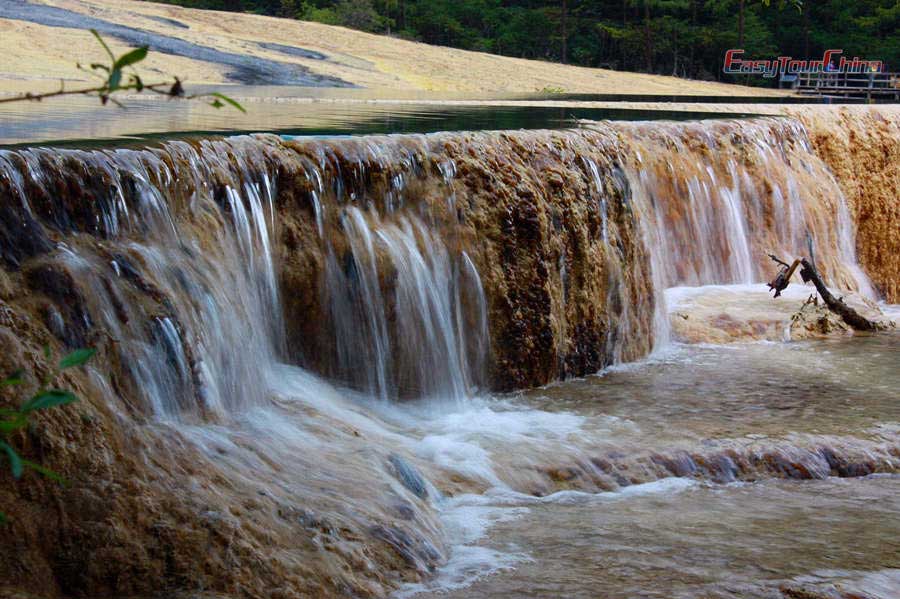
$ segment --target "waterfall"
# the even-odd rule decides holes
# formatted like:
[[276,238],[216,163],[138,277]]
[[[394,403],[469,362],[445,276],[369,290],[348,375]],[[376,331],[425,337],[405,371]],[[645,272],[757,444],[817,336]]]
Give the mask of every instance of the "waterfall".
[[2,175],[20,197],[23,209],[6,222],[39,217],[48,240],[64,236],[60,242],[50,241],[46,254],[34,257],[26,272],[33,285],[58,302],[48,309],[60,337],[69,345],[89,344],[86,329],[100,329],[115,344],[118,365],[126,375],[120,382],[134,409],[159,419],[225,418],[229,412],[262,402],[267,370],[284,346],[278,283],[271,238],[274,226],[274,187],[262,150],[252,139],[238,139],[228,142],[170,143],[157,150],[86,151],[37,149],[2,153]]
[[[866,274],[856,262],[858,206],[849,206],[827,167],[812,151],[802,125],[784,118],[688,123],[584,123],[577,130],[455,133],[290,140],[266,135],[186,142],[172,140],[147,149],[82,150],[41,148],[0,151],[0,338],[11,341],[10,356],[42,373],[41,347],[64,351],[89,346],[100,350],[88,366],[62,375],[83,401],[43,418],[26,452],[52,448],[76,484],[64,489],[23,479],[23,514],[36,514],[34,538],[57,535],[65,541],[39,557],[39,569],[64,582],[98,550],[111,549],[103,569],[69,588],[80,595],[154,593],[160,588],[263,595],[276,585],[291,596],[383,596],[405,583],[427,580],[446,566],[480,577],[485,560],[479,538],[492,522],[492,504],[581,503],[580,496],[675,476],[724,482],[740,479],[895,471],[890,437],[855,442],[841,436],[711,440],[696,406],[718,405],[722,391],[713,375],[700,404],[688,401],[676,421],[669,414],[693,383],[682,358],[630,372],[625,385],[605,378],[544,387],[524,398],[481,398],[480,394],[539,386],[642,358],[668,341],[667,287],[759,283],[775,274],[768,251],[787,259],[808,254],[809,243],[830,285],[874,296]],[[693,440],[665,434],[657,445],[645,440],[674,422],[689,427]],[[769,364],[771,346],[749,346],[757,357],[729,368],[749,379],[741,364]],[[704,348],[701,379],[716,366],[721,350]],[[776,356],[786,379],[795,375],[793,357]],[[850,354],[854,378],[872,354]],[[134,572],[162,573],[133,588]],[[631,409],[651,423],[635,427]],[[72,539],[83,540],[86,551],[72,552]],[[887,387],[873,401],[889,404]],[[617,403],[623,417],[606,414]]]
[[167,143],[151,150],[24,150],[0,152],[3,197],[0,243],[7,268],[23,269],[32,286],[51,301],[43,309],[48,328],[68,346],[95,342],[98,329],[115,341],[119,391],[133,399],[126,407],[159,418],[216,419],[265,401],[266,378],[277,361],[293,361],[385,401],[420,397],[457,404],[485,386],[515,387],[593,371],[610,364],[636,359],[669,338],[663,291],[670,286],[763,282],[774,272],[766,253],[787,257],[804,255],[811,240],[819,267],[836,287],[874,294],[855,257],[854,227],[844,197],[824,163],[811,152],[804,127],[788,118],[687,123],[588,123],[577,131],[452,134],[286,141],[270,136]]
[[[395,223],[368,222],[360,209],[350,206],[342,219],[350,250],[341,263],[329,252],[327,293],[334,325],[340,371],[351,380],[355,373],[363,373],[370,391],[384,399],[398,395],[421,397],[442,397],[457,402],[464,400],[474,381],[470,369],[479,362],[479,356],[466,352],[463,292],[465,274],[474,286],[478,327],[470,331],[482,346],[487,335],[485,305],[477,272],[464,254],[452,258],[442,241],[416,217],[400,217]],[[382,276],[393,278],[386,291],[382,291]],[[388,294],[391,300],[389,305],[384,297]]]
[[[642,238],[651,256],[654,289],[658,293],[667,286],[762,283],[775,275],[767,254],[772,253],[785,259],[808,255],[808,245],[812,242],[817,263],[840,288],[858,291],[867,298],[876,298],[867,277],[857,264],[853,231],[845,198],[826,165],[811,151],[805,130],[795,121],[762,120],[749,122],[729,122],[616,126],[625,130],[630,179],[641,211]],[[668,317],[660,300],[655,320],[657,346],[668,338]]]

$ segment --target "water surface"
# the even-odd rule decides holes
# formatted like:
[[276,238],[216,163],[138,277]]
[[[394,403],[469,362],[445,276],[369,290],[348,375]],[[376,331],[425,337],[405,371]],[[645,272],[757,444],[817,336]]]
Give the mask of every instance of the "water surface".
[[[443,100],[472,99],[461,94],[308,88],[293,86],[249,86],[188,86],[189,93],[223,92],[240,101],[247,111],[245,115],[231,108],[216,110],[199,101],[174,101],[158,96],[144,95],[120,96],[125,108],[103,107],[96,98],[74,96],[31,103],[0,104],[0,145],[28,145],[53,142],[75,142],[80,146],[108,146],[110,142],[141,141],[197,135],[273,132],[289,135],[351,135],[453,131],[556,128],[571,127],[580,119],[641,120],[689,120],[750,116],[744,112],[684,112],[673,110],[566,108],[536,105],[526,106],[442,105]],[[521,96],[496,96],[497,100]]]
[[[445,431],[447,453],[460,450],[449,442],[478,444],[490,456],[485,465],[505,481],[521,482],[515,472],[548,464],[581,464],[599,455],[612,464],[621,487],[602,493],[579,491],[580,473],[571,479],[573,490],[554,490],[543,496],[517,492],[501,482],[482,494],[463,493],[446,499],[443,516],[464,546],[432,582],[406,587],[398,596],[426,596],[438,590],[453,598],[520,597],[694,598],[782,597],[780,587],[854,590],[874,598],[896,597],[900,587],[900,477],[877,473],[858,478],[838,478],[826,471],[817,480],[801,480],[807,474],[788,468],[744,473],[740,455],[783,455],[802,464],[804,447],[815,448],[809,454],[859,447],[865,452],[882,443],[897,448],[900,414],[895,392],[900,384],[900,335],[890,335],[795,343],[746,343],[727,346],[675,346],[647,360],[514,396],[492,400],[485,410],[454,418],[454,425],[425,425]],[[700,468],[651,482],[646,464],[680,455],[692,455]],[[720,450],[734,459],[733,479],[712,481],[697,455]]]

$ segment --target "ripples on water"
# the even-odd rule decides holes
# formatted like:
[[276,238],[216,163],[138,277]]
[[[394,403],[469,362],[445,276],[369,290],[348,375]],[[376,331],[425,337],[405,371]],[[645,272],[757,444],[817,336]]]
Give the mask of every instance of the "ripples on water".
[[[864,439],[892,439],[900,420],[895,391],[900,383],[900,335],[847,340],[790,344],[751,343],[728,346],[674,346],[650,359],[511,397],[488,400],[470,411],[418,423],[426,432],[415,450],[422,458],[486,480],[487,491],[445,499],[442,509],[448,533],[463,545],[432,583],[407,587],[398,596],[425,596],[439,589],[450,597],[670,597],[780,597],[779,585],[827,589],[836,582],[870,597],[894,597],[900,583],[897,570],[900,477],[876,474],[864,479],[781,480],[741,473],[719,485],[698,471],[645,483],[647,456],[693,454],[715,446],[735,456],[744,450],[760,455],[782,447],[787,454],[802,446],[826,446]],[[613,492],[556,491],[542,497],[512,489],[528,479],[521,471],[554,463],[574,464],[601,454],[613,460],[621,487]]]
[[[329,262],[331,316],[352,326],[335,328],[338,370],[365,371],[366,380],[337,377],[352,389],[283,363],[284,333],[272,253],[276,204],[263,153],[283,150],[246,139],[173,145],[158,153],[67,154],[104,174],[110,204],[83,215],[101,243],[74,232],[66,244],[47,244],[48,262],[78,276],[96,320],[115,333],[146,405],[135,406],[151,423],[134,427],[194,450],[227,483],[190,489],[226,514],[231,496],[264,497],[292,516],[291,525],[263,512],[256,524],[279,538],[292,538],[297,520],[311,531],[312,542],[329,557],[340,524],[350,522],[401,551],[407,566],[436,577],[401,589],[400,597],[442,590],[460,597],[504,596],[715,597],[776,596],[778,584],[845,584],[865,589],[896,588],[898,478],[878,473],[900,471],[897,446],[900,337],[891,334],[829,342],[663,347],[647,360],[517,395],[471,397],[486,342],[484,289],[467,253],[453,251],[415,218],[344,206],[338,223],[350,252]],[[722,272],[706,267],[712,248],[679,272],[680,260],[659,258],[661,283],[743,282],[756,274],[745,226],[751,222],[734,204],[740,185],[718,186],[719,177],[706,168],[684,183],[699,212],[685,219],[685,240],[726,224],[721,246],[741,250]],[[47,200],[58,229],[76,228],[46,185],[53,176],[81,176],[54,170],[62,153],[2,154],[16,200],[32,219],[35,198]],[[378,264],[392,272],[391,291],[411,323],[392,323],[379,290]],[[646,191],[680,189],[680,180],[659,176],[633,180]],[[419,401],[399,403],[398,379],[415,379]],[[809,218],[837,240],[835,221],[822,206]],[[109,404],[128,420],[121,398],[109,391]],[[771,124],[747,127],[761,143]],[[167,152],[180,157],[181,172],[159,157]],[[294,564],[305,555],[284,551],[277,558]],[[35,181],[28,187],[17,173],[23,163]],[[652,215],[662,220],[665,203],[657,198]],[[666,172],[664,161],[646,155],[647,162]],[[838,250],[831,255],[839,264],[853,257]],[[363,366],[351,353],[365,344]],[[744,176],[741,186],[753,191],[753,179]],[[800,196],[781,199],[800,208]],[[605,219],[598,234],[609,242]],[[797,173],[782,170],[788,185]],[[334,239],[318,240],[328,252]]]

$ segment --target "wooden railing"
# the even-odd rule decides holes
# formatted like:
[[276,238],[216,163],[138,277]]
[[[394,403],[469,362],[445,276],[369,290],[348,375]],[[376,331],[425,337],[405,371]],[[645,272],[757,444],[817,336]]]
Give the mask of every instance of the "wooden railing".
[[802,94],[824,96],[851,97],[871,99],[891,99],[900,100],[900,73],[890,72],[849,73],[845,72],[822,72],[818,73],[799,73],[797,83],[798,92]]

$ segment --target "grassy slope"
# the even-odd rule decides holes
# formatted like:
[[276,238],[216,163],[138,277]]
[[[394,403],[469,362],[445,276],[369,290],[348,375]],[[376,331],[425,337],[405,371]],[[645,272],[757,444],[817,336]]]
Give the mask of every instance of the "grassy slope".
[[[44,3],[232,52],[243,53],[303,65],[318,73],[335,76],[363,87],[381,89],[442,91],[447,92],[533,92],[546,87],[561,88],[569,92],[643,94],[768,95],[771,91],[668,77],[593,69],[505,57],[422,44],[320,24],[253,15],[197,10],[130,0],[38,0]],[[33,84],[65,77],[78,77],[72,63],[102,58],[88,32],[52,28],[23,22],[0,19],[0,51],[5,59],[0,71],[0,89],[20,89],[23,79]],[[221,66],[180,57],[157,54],[148,61],[146,69],[181,75],[193,82],[221,83],[226,79]],[[291,56],[255,45],[261,41],[295,46],[327,54],[326,61]],[[186,29],[157,19],[161,17],[190,26]]]

